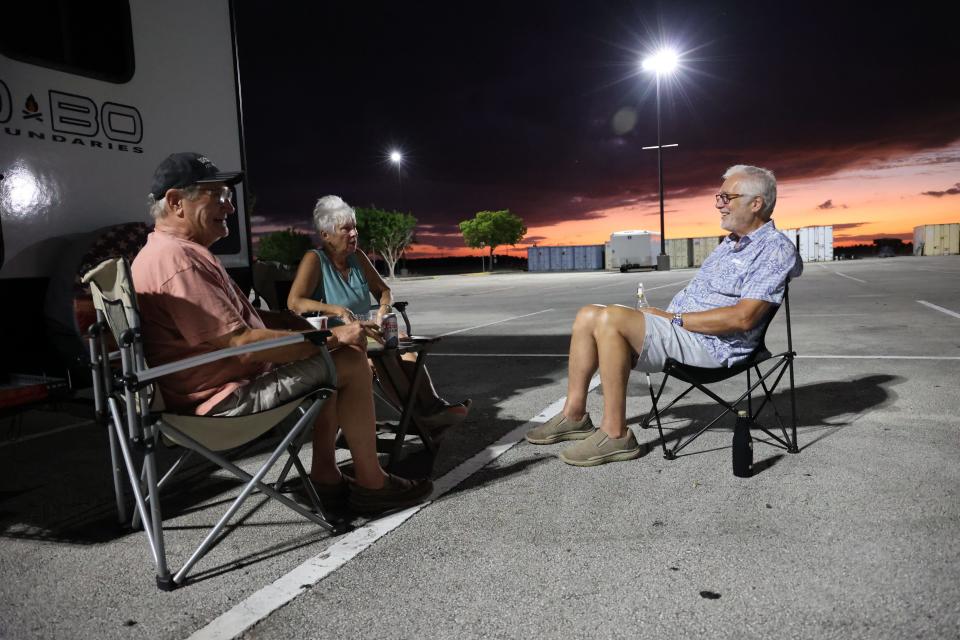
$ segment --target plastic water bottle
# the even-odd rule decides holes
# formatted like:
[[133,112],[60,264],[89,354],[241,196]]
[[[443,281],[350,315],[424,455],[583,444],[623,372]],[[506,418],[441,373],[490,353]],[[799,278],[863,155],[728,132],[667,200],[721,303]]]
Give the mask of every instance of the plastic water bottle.
[[747,412],[740,410],[735,425],[732,446],[732,460],[733,474],[738,477],[750,477],[752,474],[753,456],[752,437],[750,431],[750,420],[747,415]]
[[644,291],[643,282],[638,283],[636,298],[636,309],[639,310],[646,307],[650,306],[645,296]]

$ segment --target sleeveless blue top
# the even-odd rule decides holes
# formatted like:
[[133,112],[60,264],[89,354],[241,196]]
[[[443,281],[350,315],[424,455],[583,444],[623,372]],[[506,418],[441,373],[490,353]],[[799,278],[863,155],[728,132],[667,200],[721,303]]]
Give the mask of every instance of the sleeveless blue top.
[[319,257],[321,266],[321,281],[311,298],[317,301],[349,308],[355,314],[364,314],[369,312],[371,307],[369,285],[355,255],[351,253],[347,258],[349,273],[348,281],[343,278],[323,251],[316,249],[312,250]]

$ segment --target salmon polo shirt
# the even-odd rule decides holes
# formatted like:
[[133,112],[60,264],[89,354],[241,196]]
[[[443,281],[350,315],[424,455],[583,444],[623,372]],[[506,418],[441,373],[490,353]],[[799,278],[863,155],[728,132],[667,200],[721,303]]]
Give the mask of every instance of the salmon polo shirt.
[[[216,351],[210,340],[247,328],[264,328],[263,322],[247,298],[207,247],[156,229],[148,235],[147,243],[132,263],[132,275],[140,309],[147,365],[154,366]],[[199,415],[205,414],[236,389],[271,368],[265,363],[243,363],[236,356],[161,377],[157,382],[168,409],[180,412],[192,411]]]

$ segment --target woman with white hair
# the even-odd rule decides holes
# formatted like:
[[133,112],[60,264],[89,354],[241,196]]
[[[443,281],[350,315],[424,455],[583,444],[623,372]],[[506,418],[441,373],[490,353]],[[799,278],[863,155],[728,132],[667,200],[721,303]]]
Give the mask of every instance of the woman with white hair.
[[[370,295],[380,302],[375,315],[378,326],[383,316],[391,311],[392,292],[363,251],[357,251],[358,239],[355,210],[336,195],[327,195],[318,200],[313,212],[314,223],[321,240],[321,246],[306,253],[301,261],[287,300],[287,307],[296,313],[319,312],[345,323],[353,322],[371,312]],[[470,409],[470,399],[452,405],[439,397],[426,370],[417,400],[419,421],[429,427],[437,428],[451,426],[462,422]],[[412,378],[416,354],[406,353],[400,363],[408,381]]]

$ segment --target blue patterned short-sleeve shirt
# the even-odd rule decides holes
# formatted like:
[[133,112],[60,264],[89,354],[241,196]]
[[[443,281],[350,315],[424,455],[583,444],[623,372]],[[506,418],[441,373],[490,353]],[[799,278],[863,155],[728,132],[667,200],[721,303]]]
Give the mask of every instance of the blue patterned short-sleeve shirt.
[[[667,311],[686,313],[736,305],[743,298],[766,301],[778,305],[782,302],[787,279],[799,277],[804,267],[795,247],[786,236],[778,231],[772,220],[737,241],[732,235],[725,238],[704,262],[697,274],[673,299]],[[745,359],[758,344],[762,330],[762,325],[745,332],[737,332],[720,336],[692,333],[723,366],[730,366]]]

